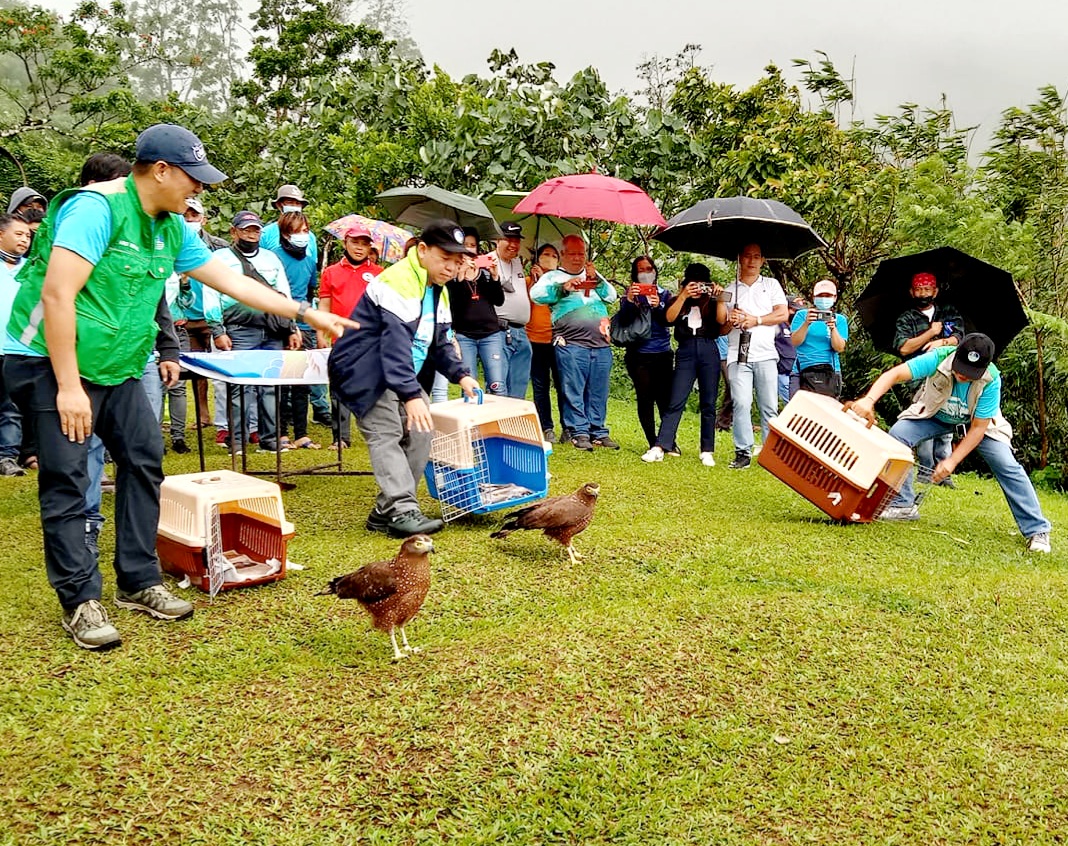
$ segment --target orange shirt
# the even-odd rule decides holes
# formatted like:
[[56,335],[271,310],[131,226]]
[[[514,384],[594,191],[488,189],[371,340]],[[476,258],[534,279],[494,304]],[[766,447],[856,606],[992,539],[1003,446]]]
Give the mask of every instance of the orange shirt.
[[[550,344],[552,340],[552,331],[551,310],[550,306],[539,304],[531,301],[531,315],[530,320],[526,326],[527,339],[532,343]],[[526,282],[528,293],[534,284],[533,278],[528,275]]]

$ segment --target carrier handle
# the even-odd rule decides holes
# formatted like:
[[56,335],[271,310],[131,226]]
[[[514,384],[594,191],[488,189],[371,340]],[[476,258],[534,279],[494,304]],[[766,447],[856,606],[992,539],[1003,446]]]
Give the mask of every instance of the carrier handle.
[[[484,393],[482,389],[477,387],[474,389],[477,396],[477,404],[481,406],[484,402]],[[466,403],[470,401],[470,397],[464,393],[464,402]]]

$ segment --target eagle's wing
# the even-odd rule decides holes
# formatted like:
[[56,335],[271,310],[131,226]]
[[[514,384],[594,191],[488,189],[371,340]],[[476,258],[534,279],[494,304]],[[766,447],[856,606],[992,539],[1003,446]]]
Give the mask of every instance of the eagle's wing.
[[590,509],[573,495],[552,498],[512,516],[518,528],[529,529],[543,529],[560,528],[572,525],[582,520]]
[[382,561],[368,564],[356,571],[342,578],[337,586],[337,596],[344,599],[355,599],[364,603],[375,603],[391,596],[397,592],[397,582],[392,561]]

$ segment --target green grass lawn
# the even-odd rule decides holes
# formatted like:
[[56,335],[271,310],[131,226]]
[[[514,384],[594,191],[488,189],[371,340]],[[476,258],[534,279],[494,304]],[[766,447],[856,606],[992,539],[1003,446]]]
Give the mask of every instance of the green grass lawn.
[[[922,506],[922,522],[838,526],[761,468],[729,471],[730,437],[721,434],[713,470],[699,465],[693,414],[679,435],[685,456],[646,466],[632,407],[613,399],[609,417],[623,451],[587,454],[559,445],[550,463],[554,495],[596,480],[603,488],[593,525],[575,541],[586,562],[573,567],[560,546],[530,532],[492,541],[493,516],[461,520],[437,535],[431,594],[407,634],[424,651],[398,664],[359,606],[316,594],[330,578],[394,553],[399,543],[362,529],[375,490],[371,478],[303,478],[284,500],[297,532],[288,557],[308,567],[275,585],[227,592],[213,602],[194,590],[195,618],[172,625],[114,609],[124,646],[105,655],[83,652],[61,631],[59,607],[44,575],[33,479],[4,479],[1,508],[7,539],[0,572],[0,843],[84,844],[763,843],[1068,843],[1068,576],[1063,535],[1053,533],[1054,555],[1028,556],[996,483],[965,474],[955,490],[934,489]],[[1065,499],[1041,493],[1046,513],[1058,527],[1068,521]],[[196,456],[166,456],[168,473],[193,472]],[[287,454],[286,464],[322,461],[322,453]],[[221,450],[210,446],[210,467],[228,466]],[[366,455],[354,447],[349,466],[367,468]],[[105,602],[110,605],[115,580],[105,571]]]

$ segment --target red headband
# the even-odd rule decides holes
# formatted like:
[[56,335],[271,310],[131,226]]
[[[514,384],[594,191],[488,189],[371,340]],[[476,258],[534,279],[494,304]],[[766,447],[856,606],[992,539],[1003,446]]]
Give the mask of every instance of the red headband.
[[937,286],[937,281],[935,276],[930,273],[922,272],[914,275],[912,279],[912,287]]

